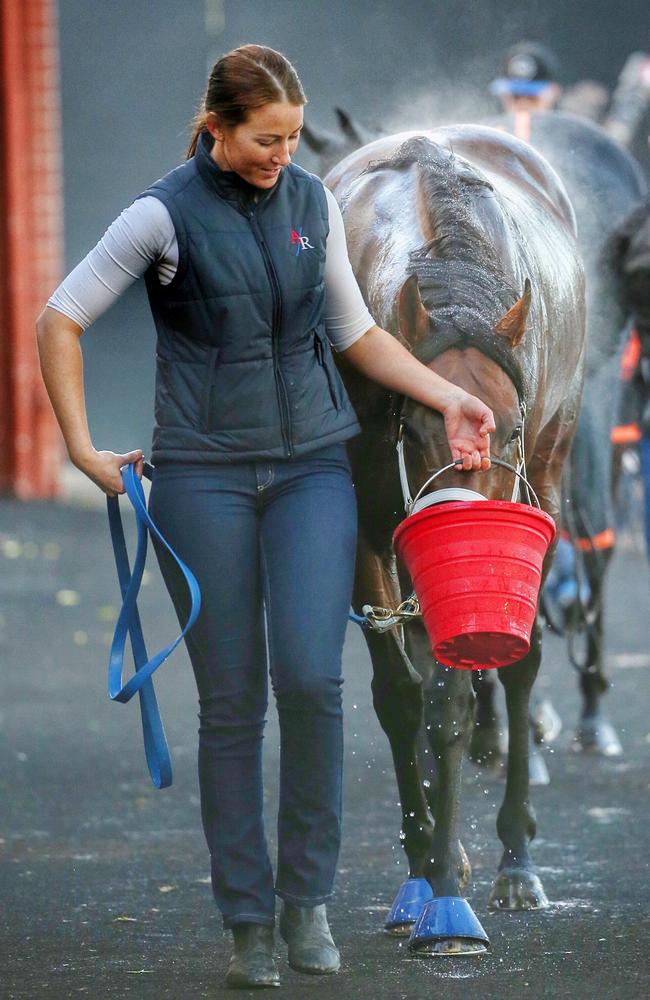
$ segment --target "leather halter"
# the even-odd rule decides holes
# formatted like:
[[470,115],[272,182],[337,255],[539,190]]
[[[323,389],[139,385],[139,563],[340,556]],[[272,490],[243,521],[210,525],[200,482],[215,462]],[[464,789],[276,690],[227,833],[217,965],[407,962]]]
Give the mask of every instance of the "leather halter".
[[[515,481],[511,499],[513,503],[520,492],[520,485],[523,480],[530,503],[530,488],[526,476],[526,466],[524,446],[524,432],[526,412],[525,391],[525,380],[523,370],[511,352],[498,336],[475,332],[469,333],[454,327],[436,333],[418,359],[427,364],[447,350],[454,348],[461,350],[472,347],[478,350],[497,364],[510,379],[517,393],[521,422],[515,428],[510,440],[517,440],[517,458],[516,467],[508,466],[515,474]],[[414,502],[410,492],[404,454],[404,428],[403,411],[407,397],[401,396],[396,399],[393,415],[398,416],[398,424],[396,446],[401,488],[407,515],[412,512]],[[424,486],[416,496],[421,496]]]

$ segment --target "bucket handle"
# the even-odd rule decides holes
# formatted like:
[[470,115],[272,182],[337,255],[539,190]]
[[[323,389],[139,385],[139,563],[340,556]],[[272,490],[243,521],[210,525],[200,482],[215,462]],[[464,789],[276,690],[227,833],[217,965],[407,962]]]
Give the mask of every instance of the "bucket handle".
[[[504,468],[512,472],[522,480],[526,487],[529,493],[529,498],[532,496],[538,509],[542,509],[537,496],[531,485],[525,476],[511,464],[503,460],[492,457],[490,461],[492,465],[496,465]],[[443,473],[463,464],[462,459],[458,459],[435,472],[424,484],[420,489],[413,500],[408,504],[408,513],[411,513],[415,504],[422,495],[428,486],[439,476]]]

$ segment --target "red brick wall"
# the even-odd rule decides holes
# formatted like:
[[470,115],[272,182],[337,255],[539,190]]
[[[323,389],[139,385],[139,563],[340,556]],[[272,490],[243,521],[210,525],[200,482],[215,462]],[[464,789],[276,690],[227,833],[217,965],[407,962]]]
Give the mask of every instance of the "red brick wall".
[[58,46],[55,0],[0,0],[0,491],[12,493],[22,499],[52,497],[58,493],[58,473],[63,455],[62,441],[40,377],[33,322],[61,277],[63,261],[63,231],[61,121],[59,99]]

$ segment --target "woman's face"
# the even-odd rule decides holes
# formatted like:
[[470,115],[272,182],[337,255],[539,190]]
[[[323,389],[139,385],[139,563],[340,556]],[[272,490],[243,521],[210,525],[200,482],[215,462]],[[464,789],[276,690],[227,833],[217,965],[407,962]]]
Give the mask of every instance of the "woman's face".
[[298,144],[303,121],[303,106],[285,102],[273,102],[251,111],[246,121],[236,126],[221,127],[216,113],[209,112],[207,126],[209,131],[215,140],[211,156],[222,169],[234,171],[249,183],[260,188],[271,188],[276,182],[283,167],[289,164]]

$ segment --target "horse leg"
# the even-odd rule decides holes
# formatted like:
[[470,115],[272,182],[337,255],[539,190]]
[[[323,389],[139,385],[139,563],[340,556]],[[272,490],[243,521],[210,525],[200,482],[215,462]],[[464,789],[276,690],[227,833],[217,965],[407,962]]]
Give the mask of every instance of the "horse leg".
[[[434,840],[438,829],[438,820],[449,796],[450,781],[447,773],[451,764],[448,754],[444,754],[445,742],[444,735],[451,729],[457,729],[459,734],[452,737],[453,744],[460,748],[461,759],[472,727],[474,696],[472,690],[458,694],[454,691],[451,674],[459,673],[441,665],[433,657],[430,641],[422,621],[411,621],[405,630],[407,654],[425,679],[423,686],[423,719],[419,734],[419,750],[418,757],[420,773],[426,773],[425,792],[434,821]],[[450,840],[452,855],[451,860],[458,886],[463,888],[468,884],[471,873],[469,860],[461,842]],[[458,776],[460,782],[460,758],[456,763]],[[440,895],[440,887],[431,886]],[[444,840],[444,827],[439,830]]]
[[[408,934],[424,902],[431,894],[426,885],[414,884],[424,882],[424,862],[428,856],[433,830],[433,822],[418,768],[417,742],[422,718],[422,680],[411,664],[399,634],[394,629],[382,634],[368,629],[365,635],[373,667],[372,691],[374,707],[379,721],[389,740],[393,758],[402,814],[401,841],[408,859],[409,879],[401,888],[386,921],[386,929],[395,934]],[[399,604],[399,589],[394,571],[370,547],[362,536],[359,547],[353,604],[358,611],[365,602],[388,607]]]
[[[467,756],[480,766],[499,770],[505,763],[505,754],[502,749],[503,732],[500,727],[495,705],[496,695],[496,678],[493,671],[472,671],[472,682],[477,701],[476,713]],[[530,724],[529,763],[529,781],[531,785],[548,785],[550,779],[540,744],[545,742],[545,731],[542,727],[544,720],[540,714],[531,713]],[[548,701],[541,709],[546,713],[544,718],[550,718],[554,710]],[[555,717],[559,722],[559,717],[555,713]]]
[[[471,954],[486,951],[487,937],[467,903],[461,897],[461,890],[468,882],[470,871],[466,855],[458,839],[458,814],[462,760],[470,736],[474,713],[474,696],[468,672],[451,669],[433,661],[434,666],[430,682],[424,690],[424,720],[435,777],[432,799],[435,823],[423,872],[433,892],[434,900],[425,905],[411,935],[410,950],[417,956]],[[408,654],[417,666],[425,659],[432,661],[430,643],[422,622],[410,622],[406,633]],[[446,908],[446,936],[440,937],[437,930],[432,933],[432,923],[436,924],[436,913],[441,906]]]
[[[613,726],[603,717],[600,702],[609,685],[603,669],[603,595],[607,568],[613,548],[595,548],[596,539],[615,523],[612,501],[610,424],[607,408],[602,402],[619,382],[616,364],[613,358],[586,381],[577,430],[571,455],[572,485],[570,510],[574,510],[574,531],[588,546],[584,554],[584,572],[591,589],[586,616],[586,626],[580,667],[581,673],[582,712],[573,746],[576,750],[615,756],[623,751]],[[578,635],[574,635],[574,651],[578,645]]]
[[401,840],[408,860],[410,878],[421,878],[433,831],[433,824],[418,768],[417,738],[422,716],[423,701],[421,684],[414,680],[406,664],[406,655],[399,639],[392,632],[381,635],[370,633],[366,637],[373,665],[372,693],[374,707],[379,721],[389,740],[394,764],[402,814]]
[[[429,739],[429,727],[423,714],[423,720],[418,733],[417,746],[419,772],[431,815],[435,814],[438,791],[439,776]],[[461,885],[465,887],[468,883],[471,875],[471,868],[468,856],[460,840],[458,840],[458,873]],[[430,669],[430,676],[423,683],[423,696],[425,705],[434,695],[432,689],[433,676]],[[422,662],[417,660],[418,672],[422,672]],[[431,669],[435,663],[429,649],[428,654],[431,660]]]
[[542,884],[535,871],[529,852],[529,843],[536,834],[536,818],[529,800],[529,752],[530,740],[529,707],[530,694],[537,674],[541,657],[541,632],[537,622],[533,630],[530,652],[521,661],[499,670],[499,678],[505,690],[509,729],[507,774],[505,796],[497,818],[497,831],[504,848],[497,876],[489,896],[489,906],[493,909],[514,910],[547,908],[548,902]]
[[471,760],[480,766],[497,768],[503,763],[503,755],[501,747],[499,724],[495,703],[496,695],[496,682],[492,671],[472,671],[472,683],[476,699],[476,712],[470,740],[468,754]]
[[604,656],[602,599],[606,569],[611,551],[586,552],[584,564],[591,591],[586,629],[584,659],[580,666],[580,685],[582,696],[582,711],[572,748],[578,752],[589,752],[609,757],[621,755],[622,751],[621,743],[613,726],[602,711],[601,699],[610,686],[604,671]]

